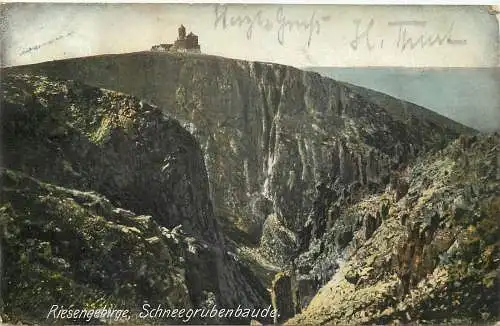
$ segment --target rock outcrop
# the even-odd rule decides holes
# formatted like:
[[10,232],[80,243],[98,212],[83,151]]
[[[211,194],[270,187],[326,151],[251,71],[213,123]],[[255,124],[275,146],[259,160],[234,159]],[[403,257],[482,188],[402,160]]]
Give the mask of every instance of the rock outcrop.
[[274,319],[274,323],[281,323],[294,316],[295,314],[295,309],[294,298],[292,290],[292,277],[287,273],[281,273],[276,274],[271,286],[271,295],[273,308],[277,311],[277,313]]
[[[408,192],[398,200],[397,191],[389,188],[381,194],[363,200],[340,215],[340,219],[351,219],[355,216],[365,220],[383,210],[380,223],[367,239],[364,228],[353,228],[353,239],[345,249],[345,261],[327,284],[322,287],[303,313],[288,321],[289,325],[304,324],[383,324],[399,322],[406,323],[413,322],[456,323],[493,322],[498,320],[499,293],[500,233],[500,170],[499,166],[500,148],[500,135],[462,136],[445,149],[421,159],[404,171],[408,179]],[[331,259],[324,251],[315,261]]]
[[3,243],[4,259],[10,263],[4,272],[3,296],[6,315],[34,317],[46,314],[47,307],[56,302],[65,305],[75,304],[81,307],[105,303],[139,307],[147,301],[174,307],[200,307],[210,299],[220,306],[234,307],[239,304],[259,308],[269,302],[265,290],[242,263],[234,259],[220,232],[209,196],[208,179],[201,150],[196,139],[175,120],[166,116],[161,110],[130,96],[73,82],[31,75],[5,74],[2,78],[2,126],[3,148],[1,201],[2,221],[6,221],[6,238]]

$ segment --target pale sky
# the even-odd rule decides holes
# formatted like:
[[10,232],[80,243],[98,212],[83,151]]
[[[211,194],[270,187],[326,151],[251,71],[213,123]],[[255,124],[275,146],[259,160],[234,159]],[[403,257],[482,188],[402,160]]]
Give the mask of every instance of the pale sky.
[[281,63],[299,67],[312,66],[347,67],[377,66],[414,67],[489,67],[498,65],[498,24],[495,15],[489,14],[486,7],[466,6],[402,6],[276,5],[229,5],[225,6],[204,4],[191,5],[177,4],[59,4],[27,3],[3,5],[2,22],[2,66],[8,66],[33,63],[51,60],[108,53],[121,53],[148,50],[153,44],[173,42],[177,35],[177,27],[182,23],[191,31],[199,35],[202,52],[234,58]]

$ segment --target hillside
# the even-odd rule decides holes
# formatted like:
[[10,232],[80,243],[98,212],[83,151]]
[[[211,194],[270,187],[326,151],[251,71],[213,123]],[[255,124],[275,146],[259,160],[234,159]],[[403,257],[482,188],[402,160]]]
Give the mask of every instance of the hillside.
[[[499,312],[500,214],[500,134],[488,136],[462,136],[445,149],[421,159],[400,174],[399,183],[380,194],[369,197],[350,207],[338,217],[339,220],[352,221],[352,241],[346,246],[344,260],[334,277],[320,289],[303,312],[286,323],[290,325],[307,324],[347,325],[374,324],[424,322],[465,324],[498,320]],[[322,251],[316,261],[326,261],[335,256],[334,249]],[[328,238],[333,239],[335,231],[331,230]],[[400,185],[405,184],[403,194]]]
[[158,109],[142,105],[138,99],[119,93],[87,86],[78,82],[50,79],[46,77],[8,74],[2,80],[2,114],[3,158],[1,174],[1,217],[6,230],[3,252],[6,264],[2,281],[4,312],[13,319],[40,320],[54,302],[64,306],[91,307],[103,305],[114,305],[139,309],[144,302],[163,304],[171,308],[201,306],[214,303],[225,306],[244,305],[261,308],[268,301],[265,289],[249,274],[247,266],[235,260],[229,247],[224,244],[209,198],[207,175],[198,143],[178,122],[166,116]]
[[[199,55],[152,53],[113,54],[2,69],[4,174],[22,182],[6,188],[3,199],[7,220],[19,222],[26,213],[23,202],[34,202],[44,213],[44,219],[54,220],[54,228],[62,218],[38,199],[47,195],[57,202],[67,197],[85,221],[97,214],[117,227],[138,227],[128,220],[114,220],[114,210],[124,213],[131,220],[148,216],[146,239],[159,237],[159,247],[173,257],[182,257],[178,265],[151,260],[152,270],[165,270],[187,291],[191,306],[210,305],[265,307],[270,300],[282,313],[281,322],[302,311],[291,323],[358,322],[361,320],[344,316],[344,307],[339,315],[325,303],[331,299],[317,291],[336,282],[350,269],[362,286],[379,282],[384,286],[392,280],[388,275],[406,278],[396,267],[381,275],[363,271],[386,255],[377,237],[383,231],[383,237],[394,240],[387,246],[397,248],[406,242],[404,227],[393,227],[393,213],[408,221],[428,218],[425,201],[434,189],[428,190],[435,181],[439,190],[447,185],[456,192],[467,191],[473,176],[495,175],[489,167],[496,165],[497,137],[471,136],[478,132],[420,107],[292,67]],[[495,319],[490,308],[498,296],[491,294],[491,274],[499,262],[493,258],[496,231],[481,250],[490,252],[489,265],[478,265],[477,281],[486,277],[484,292],[491,296],[478,299],[489,314],[487,320]],[[498,173],[490,182],[480,185],[489,188],[472,199],[490,210],[471,222],[453,225],[454,232],[484,219],[491,224],[495,214]],[[142,284],[128,295],[98,286],[88,285],[111,300],[137,305],[148,297]],[[418,272],[395,300],[404,303],[405,297],[435,266],[415,267]],[[182,240],[189,250],[181,253],[162,236],[182,225]],[[418,255],[414,247],[425,245],[412,238],[412,228],[407,237],[418,244],[400,251],[410,256],[394,261],[411,266]],[[97,196],[109,204],[105,211],[77,199],[71,193]],[[399,312],[383,319],[364,306],[360,309],[374,322],[401,319]],[[117,288],[138,282],[134,273],[120,276]],[[63,274],[75,284],[94,284],[92,280],[76,278],[78,273]],[[474,156],[476,150],[480,156],[466,168],[456,163]],[[468,145],[462,154],[454,142],[458,137]],[[39,230],[29,235],[47,243],[47,236]],[[362,288],[349,288],[354,297],[364,296]],[[110,259],[90,244],[92,255]],[[83,232],[88,226],[68,226],[75,233]],[[447,202],[440,196],[431,203],[439,207]],[[106,238],[113,231],[104,229],[96,236]],[[78,270],[83,263],[71,257],[72,265]],[[424,319],[423,315],[411,310],[411,318]],[[28,235],[24,232],[13,238],[19,242]],[[140,255],[149,255],[148,246],[140,249]],[[171,300],[168,290],[157,294]],[[487,315],[467,315],[476,321]],[[143,242],[135,232],[131,241]],[[193,252],[190,240],[200,244]],[[408,303],[411,309],[419,309],[418,303]],[[431,233],[429,243],[441,233]],[[453,171],[463,176],[450,179]],[[27,181],[38,187],[23,187]],[[364,276],[357,277],[358,265]],[[99,273],[114,273],[112,268]]]

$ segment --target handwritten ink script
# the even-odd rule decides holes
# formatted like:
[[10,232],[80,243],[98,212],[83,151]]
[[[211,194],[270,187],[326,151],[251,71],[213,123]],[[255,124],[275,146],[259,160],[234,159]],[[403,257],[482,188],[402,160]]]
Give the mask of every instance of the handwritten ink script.
[[215,17],[214,28],[220,27],[225,30],[234,27],[246,29],[246,37],[248,40],[252,39],[253,33],[256,27],[268,32],[275,32],[279,44],[284,46],[287,33],[298,32],[304,32],[307,38],[306,44],[308,48],[311,44],[313,35],[319,35],[322,28],[321,23],[326,22],[330,20],[330,16],[321,15],[319,18],[315,10],[310,15],[303,19],[292,19],[287,16],[284,7],[278,7],[274,15],[269,16],[267,11],[259,10],[253,15],[229,14],[227,6],[219,4],[215,5]]
[[454,22],[451,23],[446,31],[440,33],[426,29],[427,25],[427,21],[389,21],[387,25],[394,28],[394,33],[388,33],[382,38],[374,38],[372,32],[375,25],[375,20],[371,19],[364,23],[360,20],[354,20],[354,37],[350,43],[351,49],[357,50],[363,47],[371,51],[378,48],[380,49],[384,47],[385,42],[388,38],[392,39],[392,45],[402,52],[418,48],[422,49],[441,46],[467,45],[467,39],[454,39]]
[[31,46],[25,49],[18,54],[21,56],[27,54],[40,49],[41,48],[45,46],[50,45],[64,38],[71,36],[74,32],[71,31],[71,32],[66,33],[58,36],[50,40],[43,43],[38,44],[33,46]]

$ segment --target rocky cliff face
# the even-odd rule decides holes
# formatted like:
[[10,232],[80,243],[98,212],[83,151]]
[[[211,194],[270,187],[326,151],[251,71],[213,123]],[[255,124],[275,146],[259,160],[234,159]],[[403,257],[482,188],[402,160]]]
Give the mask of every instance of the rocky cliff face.
[[[139,53],[127,55],[97,57],[54,62],[17,69],[81,80],[91,84],[122,91],[147,99],[164,108],[186,125],[197,138],[204,152],[216,214],[233,240],[242,234],[245,240],[255,243],[261,242],[262,254],[277,265],[284,266],[292,258],[294,245],[299,241],[304,249],[312,238],[321,237],[325,229],[333,223],[335,213],[324,211],[331,205],[325,201],[334,201],[333,196],[340,196],[341,200],[357,200],[357,198],[343,198],[343,189],[366,188],[368,193],[383,188],[388,181],[391,170],[405,164],[430,148],[442,146],[462,132],[471,132],[467,128],[414,105],[397,101],[401,106],[382,107],[366,99],[361,91],[313,73],[279,65],[239,61],[207,56],[188,56],[151,53]],[[266,237],[282,228],[281,237]],[[293,235],[302,229],[307,225],[300,240]],[[269,232],[262,229],[268,226],[272,228]],[[326,190],[335,184],[336,190]]]
[[[288,321],[289,325],[304,324],[383,324],[399,322],[472,323],[480,321],[486,323],[498,320],[499,292],[498,270],[500,261],[500,177],[499,160],[500,136],[496,134],[476,137],[462,136],[443,150],[421,159],[403,172],[401,177],[408,180],[407,192],[399,197],[397,188],[389,188],[381,194],[366,198],[339,215],[339,219],[365,221],[365,228],[351,228],[353,239],[346,248],[344,259],[338,271],[328,283],[320,289],[303,313]],[[325,250],[315,261],[323,261],[331,259]]]
[[201,150],[195,138],[176,121],[167,117],[157,108],[149,106],[131,96],[87,86],[80,83],[30,75],[6,74],[2,81],[2,134],[3,138],[2,187],[2,219],[7,225],[4,253],[6,261],[10,262],[2,281],[6,314],[40,316],[53,303],[89,306],[104,302],[139,307],[146,301],[177,307],[201,306],[207,302],[232,307],[241,304],[262,308],[266,301],[266,290],[247,273],[247,267],[234,260],[223,240],[210,201],[207,175]]

